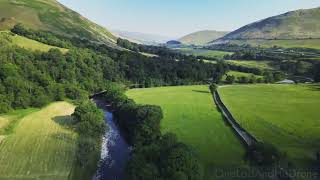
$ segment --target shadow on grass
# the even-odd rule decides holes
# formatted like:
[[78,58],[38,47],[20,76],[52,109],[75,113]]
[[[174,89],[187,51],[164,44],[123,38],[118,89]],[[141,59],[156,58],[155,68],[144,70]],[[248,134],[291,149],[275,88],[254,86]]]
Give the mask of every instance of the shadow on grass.
[[73,129],[74,127],[75,121],[73,117],[69,115],[70,116],[57,116],[51,119],[54,121],[54,122],[65,128],[69,129]]
[[209,94],[211,92],[207,91],[195,90],[191,90],[194,92],[203,93]]
[[55,133],[57,134],[52,134],[51,137],[60,141],[68,142],[71,143],[75,141],[74,137],[70,134],[66,133]]
[[313,85],[308,85],[309,89],[313,91],[320,91],[320,84],[311,84]]

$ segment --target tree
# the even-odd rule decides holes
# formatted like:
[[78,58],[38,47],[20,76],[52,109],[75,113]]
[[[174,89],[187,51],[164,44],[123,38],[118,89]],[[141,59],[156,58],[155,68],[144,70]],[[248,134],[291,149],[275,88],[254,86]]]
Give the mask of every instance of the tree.
[[188,179],[187,175],[183,172],[179,171],[175,172],[173,174],[169,179],[170,180],[188,180]]
[[315,65],[314,70],[314,79],[316,82],[320,82],[320,63],[319,63]]
[[158,106],[150,105],[145,105],[143,106],[138,106],[137,110],[136,111],[136,127],[134,131],[134,140],[136,143],[149,144],[160,137],[161,136],[160,127],[160,123],[163,117],[162,109]]
[[233,84],[235,81],[235,76],[231,75],[232,76],[228,75],[227,75],[226,79],[226,83],[229,84]]
[[186,179],[193,180],[198,180],[203,178],[203,170],[201,165],[193,150],[188,146],[184,144],[177,144],[174,148],[170,149],[167,155],[163,160],[163,166],[165,174],[166,174],[170,177],[175,176],[177,176],[176,172],[181,172],[185,174],[188,178]]
[[209,87],[211,94],[215,94],[214,93],[217,89],[219,87],[215,84],[210,84]]

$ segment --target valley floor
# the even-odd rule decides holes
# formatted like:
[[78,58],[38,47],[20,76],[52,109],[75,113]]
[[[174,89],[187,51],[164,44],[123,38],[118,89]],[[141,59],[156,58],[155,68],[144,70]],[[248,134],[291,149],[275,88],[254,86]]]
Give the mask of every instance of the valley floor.
[[70,120],[70,116],[73,112],[75,107],[67,102],[57,102],[51,104],[43,109],[19,110],[10,114],[0,116],[0,180],[30,179],[53,180],[67,180],[74,164],[76,148],[76,140],[77,136],[75,132],[65,127],[65,126]]

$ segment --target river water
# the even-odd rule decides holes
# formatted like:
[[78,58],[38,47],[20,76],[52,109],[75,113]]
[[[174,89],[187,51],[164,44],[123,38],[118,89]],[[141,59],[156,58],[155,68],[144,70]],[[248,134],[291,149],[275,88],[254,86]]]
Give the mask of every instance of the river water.
[[108,110],[107,105],[102,101],[97,99],[93,99],[99,108],[103,110],[105,118],[105,121],[108,126],[108,128],[103,138],[102,145],[101,154],[101,158],[99,162],[97,171],[95,175],[92,180],[122,180],[124,177],[126,165],[130,156],[130,151],[131,153],[130,147],[124,138],[121,134],[120,130],[116,124],[113,116],[112,111]]

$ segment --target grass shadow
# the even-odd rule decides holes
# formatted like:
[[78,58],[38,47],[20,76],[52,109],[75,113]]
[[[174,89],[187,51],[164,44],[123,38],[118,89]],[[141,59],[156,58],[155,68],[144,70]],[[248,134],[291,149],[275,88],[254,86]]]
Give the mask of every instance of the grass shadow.
[[313,91],[320,91],[320,84],[311,84],[313,85],[308,85],[309,89]]
[[75,121],[73,117],[69,115],[67,116],[57,116],[51,119],[54,121],[54,122],[65,128],[69,129],[73,129],[74,127]]
[[207,91],[197,90],[192,90],[193,92],[204,93],[209,94],[211,92]]
[[60,141],[68,142],[71,143],[75,141],[74,137],[70,134],[66,133],[55,133],[57,134],[52,134],[51,137]]

